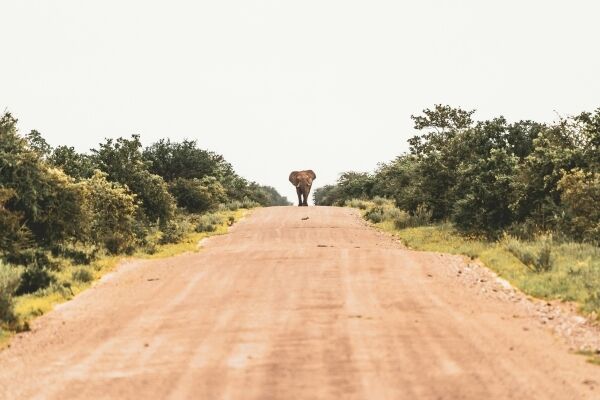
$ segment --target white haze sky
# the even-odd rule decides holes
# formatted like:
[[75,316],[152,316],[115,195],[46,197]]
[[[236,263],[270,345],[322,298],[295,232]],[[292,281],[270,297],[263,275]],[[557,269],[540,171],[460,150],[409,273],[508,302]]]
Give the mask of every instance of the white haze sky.
[[406,140],[414,134],[410,116],[438,102],[477,110],[480,119],[504,114],[509,120],[527,119],[553,121],[558,113],[566,115],[600,107],[600,2],[596,0],[410,1],[343,0],[263,1],[166,1],[0,0],[2,48],[0,54],[0,111],[8,109],[20,120],[20,132],[38,129],[52,145],[69,144],[84,152],[106,138],[140,133],[146,145],[162,137],[198,139],[201,147],[223,154],[242,176],[275,187],[292,201],[296,193],[287,180],[290,170],[312,168],[318,174],[313,188],[334,182],[344,170],[373,170],[378,162],[390,160],[407,149]]

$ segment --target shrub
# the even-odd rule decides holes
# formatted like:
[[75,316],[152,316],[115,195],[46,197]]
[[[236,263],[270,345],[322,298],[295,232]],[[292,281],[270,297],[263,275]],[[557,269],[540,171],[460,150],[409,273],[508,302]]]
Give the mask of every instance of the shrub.
[[407,228],[415,226],[414,225],[411,215],[407,212],[403,211],[394,219],[394,226],[398,229],[403,229]]
[[315,205],[322,206],[331,206],[339,203],[343,204],[347,199],[343,198],[339,185],[326,185],[315,189],[313,193],[313,198]]
[[212,232],[216,231],[217,227],[217,226],[209,222],[201,221],[203,222],[198,223],[195,228],[196,232]]
[[365,214],[365,218],[370,221],[374,223],[378,223],[383,221],[384,219],[384,212],[382,208],[380,207],[374,207],[366,212]]
[[136,199],[140,204],[142,210],[151,223],[156,223],[165,224],[174,217],[176,209],[176,201],[169,191],[168,186],[161,176],[152,174],[144,169],[131,174],[130,180],[122,183],[126,184],[131,191],[137,195]]
[[220,206],[219,209],[232,211],[236,211],[240,208],[242,208],[242,204],[241,202],[237,200],[234,200]]
[[29,241],[31,237],[30,231],[22,222],[22,213],[11,211],[6,207],[6,203],[10,200],[14,199],[16,192],[11,189],[4,189],[0,187],[0,252],[8,254],[17,254],[29,245]]
[[344,201],[344,206],[348,207],[357,208],[363,210],[367,209],[368,208],[368,204],[369,203],[364,200],[358,199],[351,199]]
[[433,214],[432,210],[428,209],[426,205],[420,204],[413,213],[413,217],[415,222],[415,226],[422,226],[427,225],[431,223]]
[[427,209],[426,205],[419,205],[415,211],[411,214],[404,211],[400,211],[399,215],[394,219],[394,224],[397,229],[402,229],[423,226],[429,225],[431,223],[432,215],[431,211]]
[[16,265],[20,265],[35,266],[41,268],[53,269],[57,269],[59,264],[54,260],[50,257],[50,253],[40,248],[33,247],[31,248],[25,249],[16,254],[8,255],[5,257],[8,262]]
[[36,265],[32,265],[25,268],[21,276],[20,283],[16,291],[17,296],[28,293],[32,293],[45,288],[57,280],[50,274],[47,268],[41,267]]
[[[19,234],[31,232],[31,236],[38,244],[43,245],[68,238],[79,238],[85,230],[84,192],[81,187],[61,170],[49,167],[37,150],[31,148],[29,143],[17,134],[16,121],[10,114],[5,114],[0,120],[0,180],[3,192],[0,198],[3,229],[7,230],[8,240],[18,246]],[[16,221],[21,222],[15,232]],[[12,253],[15,249],[8,249]]]
[[[527,244],[525,244],[514,238],[508,236],[505,238],[506,244],[506,249],[510,252],[532,271],[537,273],[546,272],[552,269],[553,265],[552,249],[553,245],[552,238],[549,236],[543,236],[534,242]],[[536,247],[538,248],[536,252]]]
[[130,139],[120,138],[116,139],[109,139],[99,145],[99,149],[93,149],[91,159],[99,169],[107,174],[107,179],[124,185],[136,195],[136,200],[146,219],[151,223],[159,222],[165,225],[175,214],[176,202],[168,190],[168,186],[162,177],[149,172],[149,163],[144,159],[141,149],[142,145],[138,135],[133,135]]
[[135,202],[135,197],[125,188],[118,184],[109,182],[106,174],[95,170],[93,177],[85,181],[91,216],[91,224],[90,235],[92,242],[100,244],[112,253],[119,253],[131,251],[136,246],[136,217],[138,208]]
[[196,232],[214,232],[217,228],[218,225],[222,224],[223,220],[222,217],[217,214],[205,214],[200,217],[196,224],[196,229],[195,227]]
[[558,187],[561,192],[561,199],[564,211],[563,217],[560,224],[563,231],[578,240],[584,240],[600,244],[600,197],[600,173],[586,173],[579,169],[574,169],[564,174],[558,183]]
[[98,258],[99,248],[95,245],[87,245],[77,242],[63,242],[53,245],[51,250],[54,257],[58,257],[60,256],[68,258],[78,264],[82,264],[87,265]]
[[45,194],[38,204],[41,209],[39,215],[31,222],[30,227],[33,232],[44,245],[49,245],[56,242],[73,238],[84,240],[88,231],[89,215],[86,208],[86,194],[84,185],[77,183],[60,169],[50,168],[46,170]]
[[384,204],[388,202],[388,200],[384,198],[379,196],[375,196],[372,200],[373,203],[378,206],[382,206]]
[[220,203],[224,201],[226,197],[225,190],[221,184],[213,177],[207,177],[200,179],[194,178],[192,179],[178,178],[170,184],[170,190],[176,199],[179,206],[186,208],[190,212],[200,213],[217,209]]
[[241,208],[248,209],[256,208],[261,206],[261,204],[253,200],[248,198],[244,198],[241,203]]
[[13,297],[20,283],[21,269],[0,262],[0,322],[6,322],[10,323],[14,321],[15,317],[13,311]]
[[189,233],[192,231],[192,227],[190,223],[184,219],[180,219],[176,221],[174,220],[168,222],[162,229],[162,235],[159,242],[160,244],[175,243],[179,241]]
[[82,267],[72,272],[72,280],[77,281],[85,283],[92,281],[94,278],[93,274],[89,269]]

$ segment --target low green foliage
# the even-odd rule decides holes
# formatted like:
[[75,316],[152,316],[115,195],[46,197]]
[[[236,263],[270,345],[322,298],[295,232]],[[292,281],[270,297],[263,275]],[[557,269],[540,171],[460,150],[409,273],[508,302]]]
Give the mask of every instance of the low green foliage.
[[576,169],[564,174],[558,183],[558,187],[561,192],[561,200],[564,206],[565,214],[562,220],[562,230],[579,240],[584,240],[600,244],[600,172],[585,172],[580,169]]
[[92,177],[83,182],[89,194],[89,200],[88,204],[90,215],[90,241],[101,245],[113,254],[131,252],[137,244],[136,227],[138,207],[136,203],[136,197],[126,188],[117,183],[108,181],[107,174],[96,170]]
[[2,330],[2,321],[9,324],[15,321],[15,317],[13,307],[14,296],[20,283],[21,269],[10,266],[0,262],[0,333]]
[[226,193],[224,187],[213,177],[206,177],[202,179],[194,178],[192,179],[178,178],[171,183],[170,190],[177,200],[178,205],[186,209],[190,212],[204,212],[216,210],[220,204],[226,200]]
[[432,213],[423,205],[419,205],[412,214],[406,211],[398,210],[398,215],[392,219],[396,228],[401,229],[412,227],[416,227],[428,225],[431,223],[432,217]]
[[363,210],[367,209],[368,205],[368,201],[357,199],[351,198],[353,199],[346,200],[344,203],[345,206],[350,207],[357,208]]
[[32,293],[50,286],[55,280],[49,269],[43,266],[32,264],[25,268],[20,278],[20,282],[15,294],[21,295],[28,293]]
[[196,222],[195,232],[214,232],[217,228],[218,225],[222,223],[222,217],[218,214],[207,214],[201,216]]
[[162,229],[162,235],[159,241],[160,244],[175,243],[179,241],[192,231],[192,224],[185,218],[178,218],[178,219],[169,221]]
[[94,279],[94,275],[93,274],[89,269],[90,268],[83,267],[76,269],[72,274],[72,279],[73,281],[77,281],[85,283],[90,282]]
[[504,241],[507,249],[525,265],[533,271],[536,272],[546,272],[551,270],[553,265],[553,260],[552,253],[553,245],[551,236],[542,236],[533,242],[525,243],[509,236],[507,236]]

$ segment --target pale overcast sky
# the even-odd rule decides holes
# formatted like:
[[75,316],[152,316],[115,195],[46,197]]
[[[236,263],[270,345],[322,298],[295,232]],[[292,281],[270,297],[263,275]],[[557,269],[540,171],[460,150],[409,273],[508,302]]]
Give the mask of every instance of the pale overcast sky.
[[38,129],[52,145],[67,144],[86,151],[105,138],[140,133],[146,145],[162,137],[198,139],[201,146],[224,155],[242,176],[274,187],[294,201],[296,191],[287,181],[290,170],[312,168],[318,173],[315,187],[334,182],[344,170],[373,170],[378,162],[390,160],[407,149],[406,139],[413,135],[410,115],[437,102],[477,109],[480,119],[502,114],[510,120],[525,119],[552,121],[557,113],[571,114],[600,107],[600,0],[408,1],[327,1],[254,1],[250,0],[172,1],[1,0],[0,110],[7,109],[19,118],[21,132]]

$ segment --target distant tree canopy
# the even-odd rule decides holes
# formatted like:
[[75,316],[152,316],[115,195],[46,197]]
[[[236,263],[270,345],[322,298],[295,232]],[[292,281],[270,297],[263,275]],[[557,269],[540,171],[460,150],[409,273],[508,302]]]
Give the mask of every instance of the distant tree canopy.
[[38,131],[32,131],[26,135],[20,135],[17,129],[17,121],[9,112],[0,117],[0,259],[14,264],[45,267],[51,264],[49,253],[59,253],[81,245],[117,253],[132,251],[157,230],[171,234],[177,230],[179,215],[187,213],[201,213],[215,210],[222,204],[233,202],[266,206],[289,204],[275,189],[248,181],[236,174],[232,166],[222,156],[199,148],[196,141],[186,140],[176,143],[164,138],[144,149],[138,134],[127,138],[107,139],[89,153],[79,153],[73,147],[63,146],[51,147]]
[[399,208],[413,213],[419,206],[428,209],[435,220],[449,220],[464,232],[495,237],[508,230],[516,234],[530,234],[536,232],[555,231],[578,239],[600,243],[600,214],[595,211],[600,203],[598,188],[598,177],[600,173],[600,109],[561,119],[557,123],[547,124],[530,121],[508,122],[503,116],[479,122],[472,118],[474,112],[437,104],[433,109],[425,109],[421,115],[413,116],[416,129],[424,132],[408,140],[410,150],[390,162],[381,164],[374,173],[349,172],[342,174],[337,183],[317,189],[314,194],[316,205],[340,204],[351,198],[371,198],[378,196],[393,198]]

